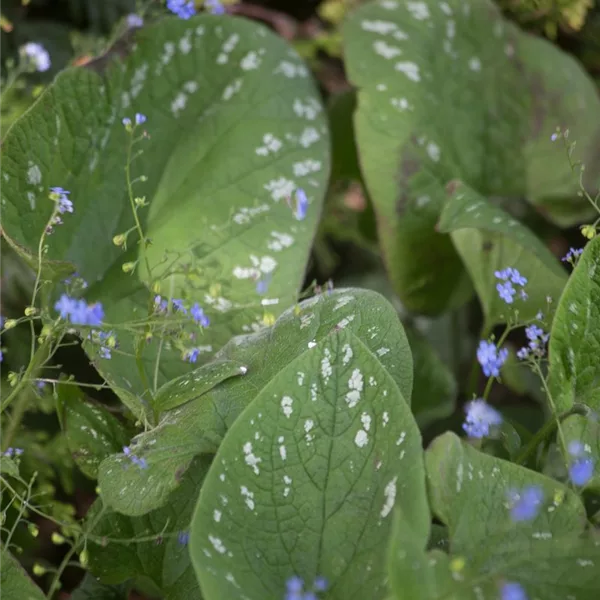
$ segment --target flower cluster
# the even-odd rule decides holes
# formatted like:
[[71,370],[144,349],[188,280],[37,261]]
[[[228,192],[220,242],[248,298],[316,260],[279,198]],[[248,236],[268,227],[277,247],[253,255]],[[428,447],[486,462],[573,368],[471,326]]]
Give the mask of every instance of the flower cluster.
[[573,484],[577,486],[582,486],[586,485],[593,475],[594,469],[594,461],[590,454],[589,449],[584,446],[580,441],[575,440],[569,443],[568,447],[568,451],[573,460],[569,468],[569,476]]
[[69,319],[71,323],[78,325],[101,326],[104,315],[104,311],[101,303],[87,304],[84,300],[72,298],[66,294],[62,294],[60,298],[55,304],[54,308],[58,311],[62,319]]
[[509,490],[508,495],[509,506],[511,519],[515,522],[528,521],[533,520],[539,512],[544,497],[543,490],[538,486],[527,486],[520,491],[513,489]]
[[39,72],[45,72],[50,68],[51,64],[49,55],[42,45],[34,42],[28,42],[20,48],[20,54],[22,58],[26,63],[27,67]]
[[312,590],[306,591],[304,589],[304,581],[301,577],[293,576],[286,581],[286,591],[285,600],[316,600],[317,597],[315,592],[325,592],[328,586],[327,581],[324,577],[317,577],[313,583]]
[[527,279],[519,273],[519,271],[511,267],[505,269],[494,273],[495,277],[501,281],[496,286],[500,298],[508,304],[512,304],[517,293],[517,290],[514,286],[520,287],[519,294],[521,299],[526,300],[528,296],[523,288],[527,283]]
[[68,199],[69,191],[65,190],[61,187],[51,187],[49,196],[51,200],[56,203],[56,212],[54,212],[46,228],[46,232],[49,236],[53,231],[53,227],[56,225],[61,225],[63,222],[59,214],[70,213],[74,213],[72,202]]
[[99,346],[99,353],[101,358],[106,359],[110,359],[112,356],[112,350],[117,347],[117,342],[115,334],[112,331],[108,332],[92,330],[88,336],[88,339]]
[[528,597],[523,587],[519,583],[515,582],[508,582],[503,583],[501,587],[500,596],[501,600],[528,600]]
[[167,8],[179,17],[186,20],[190,18],[196,14],[195,6],[193,0],[167,0]]
[[535,324],[531,324],[525,328],[525,333],[528,340],[528,345],[520,349],[517,353],[517,357],[522,360],[527,359],[530,355],[539,356],[543,355],[544,351],[544,347],[549,338],[549,334]]
[[[135,126],[139,126],[146,122],[147,118],[146,116],[140,113],[136,113],[134,118],[134,122]],[[127,131],[131,132],[133,129],[133,125],[131,119],[127,117],[122,118],[122,123],[125,127]]]
[[490,432],[490,428],[500,426],[503,420],[501,415],[497,410],[492,407],[483,399],[476,399],[466,404],[465,409],[466,417],[462,427],[469,437],[476,438],[482,438],[488,436]]
[[15,448],[9,447],[2,455],[2,456],[10,458],[16,457],[20,457],[24,452],[24,450],[20,448]]
[[486,377],[498,377],[500,373],[500,369],[508,357],[508,349],[497,349],[494,343],[487,341],[481,340],[477,352],[477,359],[481,366]]
[[142,27],[144,22],[142,17],[134,13],[131,13],[126,18],[126,24],[129,29],[138,28]]
[[567,262],[573,265],[574,265],[577,259],[583,252],[583,248],[577,249],[571,247],[565,256],[561,259],[563,262]]
[[[176,312],[178,312],[184,315],[190,315],[195,322],[203,327],[208,327],[210,324],[210,319],[205,313],[202,307],[198,303],[194,303],[189,310],[185,307],[183,299],[172,299],[171,301],[172,305]],[[168,300],[157,294],[154,299],[155,310],[160,314],[166,314],[168,311]]]
[[148,467],[146,460],[144,458],[140,458],[131,452],[131,448],[127,446],[123,447],[123,452],[126,457],[130,459],[132,463],[138,466],[142,469],[144,469]]

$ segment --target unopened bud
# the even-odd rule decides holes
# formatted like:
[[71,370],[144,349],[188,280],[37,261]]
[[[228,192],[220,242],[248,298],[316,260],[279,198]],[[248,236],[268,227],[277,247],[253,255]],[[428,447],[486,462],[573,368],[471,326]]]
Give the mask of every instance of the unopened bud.
[[33,567],[33,574],[38,577],[43,575],[47,572],[45,568],[41,565],[39,563],[35,563]]
[[28,529],[31,536],[35,538],[39,535],[39,529],[35,524],[31,523],[28,524]]
[[13,328],[17,325],[17,321],[14,319],[8,319],[5,321],[4,328],[7,330]]
[[582,235],[586,238],[590,240],[594,238],[596,235],[596,226],[592,225],[587,224],[589,225],[584,225],[580,227]]
[[113,243],[117,246],[121,246],[125,245],[127,239],[125,234],[118,234],[113,237]]
[[127,262],[122,265],[122,268],[123,272],[128,273],[133,272],[136,266],[137,262]]
[[35,307],[29,306],[25,308],[24,314],[29,317],[34,315],[37,313],[37,309]]
[[66,541],[64,537],[60,534],[56,532],[53,532],[51,536],[51,540],[53,544],[59,545],[63,544]]

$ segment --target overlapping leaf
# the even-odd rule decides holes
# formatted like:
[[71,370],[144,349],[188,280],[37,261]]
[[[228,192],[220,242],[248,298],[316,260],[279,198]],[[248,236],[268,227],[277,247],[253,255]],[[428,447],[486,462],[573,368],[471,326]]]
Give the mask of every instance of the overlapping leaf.
[[346,329],[365,344],[394,379],[404,398],[410,399],[412,391],[413,366],[409,345],[395,310],[385,299],[373,292],[355,289],[342,289],[312,298],[285,312],[272,328],[234,339],[217,355],[217,360],[227,360],[247,367],[246,374],[226,380],[202,395],[173,410],[165,412],[158,426],[132,440],[131,449],[147,460],[148,469],[124,470],[129,461],[124,455],[113,455],[102,463],[99,474],[100,487],[105,503],[124,514],[139,515],[162,505],[172,490],[179,485],[182,475],[196,454],[215,452],[227,430],[241,412],[278,373],[297,357],[336,330]]
[[376,600],[387,596],[384,554],[394,505],[400,506],[416,528],[427,528],[430,518],[426,503],[421,443],[418,427],[393,377],[363,342],[349,328],[334,331],[298,356],[277,373],[231,427],[216,456],[204,484],[191,527],[190,551],[205,600],[244,596],[252,600],[282,597],[287,579],[295,575],[305,580],[308,588],[318,575],[328,579],[328,598],[347,600],[365,598]]
[[[112,238],[132,228],[133,218],[125,176],[128,136],[120,120],[137,112],[147,115],[147,122],[138,131],[147,130],[148,138],[137,142],[133,152],[143,151],[131,164],[135,196],[144,196],[151,206],[140,211],[145,235],[153,241],[146,254],[155,277],[160,277],[168,263],[178,268],[178,275],[171,278],[164,289],[205,305],[212,320],[209,339],[199,340],[206,356],[219,349],[231,336],[257,326],[264,310],[255,292],[256,278],[271,275],[268,304],[275,315],[294,302],[303,274],[329,171],[328,133],[319,97],[305,65],[284,41],[260,25],[240,18],[205,15],[188,20],[169,18],[135,32],[135,44],[128,48],[122,45],[86,69],[71,69],[61,74],[30,111],[9,130],[3,145],[2,230],[20,253],[34,263],[40,237],[53,206],[47,196],[50,185],[70,189],[74,210],[48,239],[46,271],[73,268],[90,283],[89,297],[105,303],[107,323],[114,327],[121,346],[110,361],[98,359],[99,368],[116,390],[123,388],[137,395],[188,370],[179,353],[162,344],[160,367],[155,369],[160,341],[154,340],[135,361],[131,330],[123,331],[124,323],[147,317],[150,295],[142,281],[148,278],[144,259],[133,276],[122,273],[122,263],[139,259],[136,233],[130,234],[128,253],[113,244]],[[286,200],[297,187],[304,187],[310,201],[307,219],[298,222]],[[193,271],[193,280],[183,280],[185,264]]]
[[[533,318],[541,310],[549,321],[548,309],[553,310],[567,280],[567,273],[549,250],[531,231],[470,188],[455,181],[449,187],[450,196],[441,213],[438,227],[439,231],[450,234],[454,245],[470,275],[482,305],[487,327],[506,321],[516,307],[519,312],[519,318],[522,322]],[[514,267],[529,280],[526,287],[527,299],[523,301],[517,297],[513,306],[509,306],[500,297],[496,288],[498,281],[494,275],[495,271],[502,270],[508,267]],[[555,301],[549,306],[548,297]]]
[[4,548],[1,549],[1,556],[2,568],[0,572],[0,585],[3,597],[10,599],[29,600],[44,600],[45,596],[39,587],[37,587],[17,560]]
[[458,178],[485,197],[526,198],[560,225],[571,224],[590,214],[590,206],[576,196],[577,186],[561,144],[553,144],[549,138],[557,126],[568,127],[581,152],[578,157],[589,166],[587,176],[593,190],[599,178],[598,144],[600,101],[592,82],[576,62],[551,44],[523,33],[504,19],[491,1],[465,0],[404,2],[382,0],[361,6],[347,22],[343,32],[346,64],[350,79],[359,89],[355,122],[362,172],[378,215],[380,235],[390,276],[403,302],[412,310],[437,313],[464,300],[469,290],[465,285],[463,268],[447,237],[433,230],[445,200],[444,188],[449,181]]

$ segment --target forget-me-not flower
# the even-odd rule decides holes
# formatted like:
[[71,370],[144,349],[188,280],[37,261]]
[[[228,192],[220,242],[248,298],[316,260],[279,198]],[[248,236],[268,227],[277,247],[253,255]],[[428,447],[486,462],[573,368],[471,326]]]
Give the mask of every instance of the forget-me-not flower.
[[497,410],[492,407],[483,399],[477,399],[470,402],[465,405],[466,417],[462,427],[469,437],[476,438],[481,438],[489,435],[490,428],[500,426],[503,420],[501,415]]
[[516,522],[525,521],[530,521],[536,517],[540,509],[544,497],[543,490],[538,486],[531,485],[526,487],[521,491],[512,489],[508,493],[511,519]]
[[500,373],[500,369],[508,357],[508,349],[497,349],[494,343],[487,341],[481,340],[477,352],[477,359],[481,366],[486,377],[498,377]]
[[190,18],[196,14],[195,6],[193,0],[167,0],[167,8],[179,17],[186,20]]
[[33,42],[29,42],[20,48],[20,54],[37,72],[46,72],[50,67],[51,63],[49,54],[41,44]]
[[519,583],[515,582],[506,582],[501,585],[500,596],[501,600],[528,600],[528,597],[523,587]]

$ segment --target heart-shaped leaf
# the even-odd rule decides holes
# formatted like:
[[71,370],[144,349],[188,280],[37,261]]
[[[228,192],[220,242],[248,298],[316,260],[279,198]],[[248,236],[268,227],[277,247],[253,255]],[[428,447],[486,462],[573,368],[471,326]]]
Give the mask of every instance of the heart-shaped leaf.
[[252,600],[282,596],[288,578],[299,575],[308,585],[320,575],[328,580],[328,599],[384,598],[386,594],[385,551],[393,506],[400,505],[417,527],[426,527],[429,522],[425,493],[421,441],[418,428],[397,384],[378,359],[349,329],[336,330],[287,364],[263,389],[232,426],[219,449],[204,484],[192,524],[189,550],[206,600],[244,595]]
[[[145,285],[167,276],[166,265],[174,272],[163,285],[164,293],[202,303],[212,323],[202,341],[203,361],[234,335],[260,326],[266,305],[276,315],[295,301],[318,219],[329,170],[328,132],[319,95],[307,69],[294,51],[280,38],[258,23],[235,17],[204,15],[187,20],[168,18],[135,32],[135,44],[123,43],[87,68],[74,68],[62,73],[34,106],[10,129],[3,144],[3,232],[17,250],[35,264],[39,242],[54,204],[47,198],[50,185],[69,189],[74,210],[47,240],[46,266],[75,268],[90,284],[88,298],[104,302],[107,326],[114,328],[120,344],[110,360],[99,358],[91,343],[85,346],[115,391],[124,389],[147,400],[164,382],[189,370],[178,351],[163,342],[161,334],[148,344],[133,344],[132,337],[142,339],[153,296]],[[131,166],[132,193],[150,204],[136,211],[149,246],[141,250],[136,229],[129,235],[126,253],[112,239],[135,226],[126,170],[129,136],[121,120],[142,112],[148,120],[136,128]],[[306,191],[309,203],[306,219],[298,220],[287,200],[300,187]],[[271,276],[267,299],[261,299],[255,292],[257,278]],[[140,261],[133,275],[122,272],[123,263]]]
[[5,548],[1,548],[1,556],[2,568],[0,572],[0,583],[3,597],[11,599],[34,600],[44,600],[45,596],[29,577],[27,573],[15,558]]
[[[181,478],[194,456],[201,453],[214,453],[228,429],[242,411],[274,377],[292,361],[335,331],[346,329],[365,344],[394,379],[404,398],[409,399],[412,392],[413,370],[411,353],[406,336],[394,308],[380,295],[366,290],[342,289],[312,298],[285,312],[272,328],[251,335],[236,337],[216,356],[218,361],[229,361],[248,367],[245,375],[225,380],[200,397],[163,414],[157,427],[136,437],[130,445],[133,452],[147,461],[146,469],[122,469],[131,462],[125,455],[113,455],[102,463],[99,473],[101,492],[104,502],[123,514],[141,515],[162,505],[172,490],[179,485]],[[299,370],[295,375],[299,382],[307,376]],[[353,351],[350,347],[347,352],[350,359]],[[144,494],[137,493],[141,488],[145,489]]]
[[458,178],[485,197],[527,198],[559,225],[572,224],[593,213],[585,198],[577,198],[578,183],[571,171],[563,146],[549,140],[557,125],[568,129],[580,152],[577,157],[587,164],[586,180],[594,190],[600,178],[597,141],[600,130],[600,100],[592,81],[572,58],[544,40],[523,33],[507,21],[490,0],[463,0],[404,2],[381,0],[360,6],[346,22],[343,32],[347,73],[358,89],[358,109],[355,115],[356,132],[363,175],[378,215],[378,226],[388,270],[400,298],[409,309],[434,314],[465,300],[468,294],[462,266],[448,238],[433,230],[445,201],[444,188],[449,181]]

